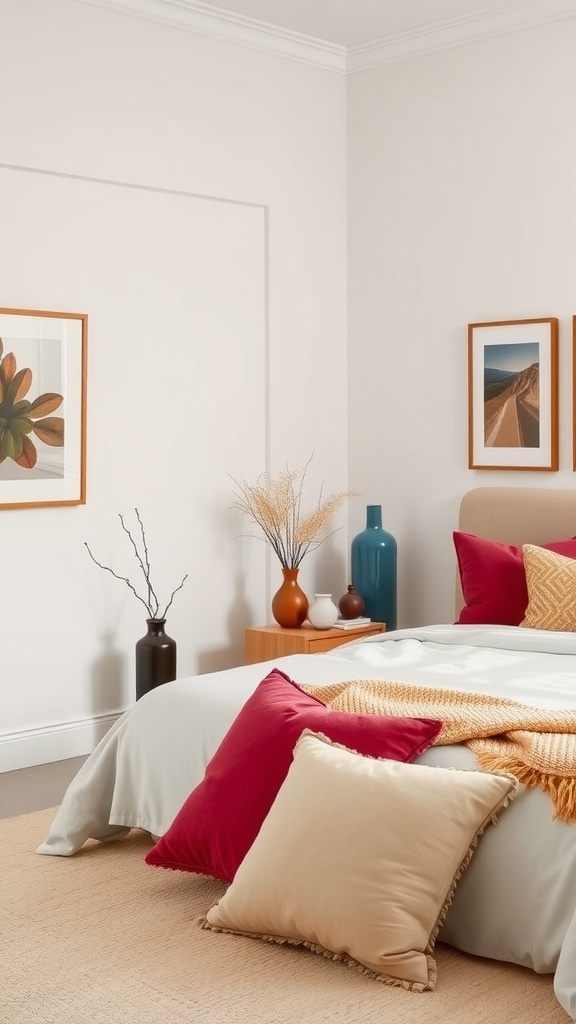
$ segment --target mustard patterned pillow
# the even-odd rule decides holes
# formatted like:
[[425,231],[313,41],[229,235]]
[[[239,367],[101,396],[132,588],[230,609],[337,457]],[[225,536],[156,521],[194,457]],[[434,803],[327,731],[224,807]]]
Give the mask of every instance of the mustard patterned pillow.
[[576,631],[576,560],[533,545],[523,545],[523,552],[529,601],[524,618],[520,625],[524,627],[555,631]]

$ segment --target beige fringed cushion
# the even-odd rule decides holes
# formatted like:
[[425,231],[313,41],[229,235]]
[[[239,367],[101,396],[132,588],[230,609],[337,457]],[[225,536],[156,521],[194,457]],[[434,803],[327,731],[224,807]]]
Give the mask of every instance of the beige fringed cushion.
[[557,631],[576,631],[576,560],[533,545],[523,545],[523,552],[529,600],[524,619],[519,625],[525,627]]
[[426,766],[368,758],[334,744],[322,736],[305,731],[297,743],[291,768],[259,833],[226,893],[199,921],[200,926],[303,947],[342,961],[381,981],[422,991],[435,987],[436,966],[433,954],[436,937],[459,877],[470,858],[478,836],[517,791],[518,781],[510,776]]

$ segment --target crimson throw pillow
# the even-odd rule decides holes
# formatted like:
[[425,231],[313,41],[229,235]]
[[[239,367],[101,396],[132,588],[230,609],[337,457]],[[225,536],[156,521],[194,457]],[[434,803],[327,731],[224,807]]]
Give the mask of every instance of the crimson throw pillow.
[[[465,606],[461,610],[457,624],[484,624],[517,625],[523,620],[528,603],[528,595],[522,547],[498,542],[455,530],[453,536]],[[547,543],[539,546],[571,558],[576,558],[576,537],[568,540]]]
[[442,723],[438,720],[357,714],[332,710],[303,690],[278,669],[274,669],[258,686],[239,713],[208,765],[202,782],[191,792],[168,830],[147,854],[146,864],[207,875],[227,882],[232,881],[240,864],[254,841],[290,768],[294,747],[305,728],[314,731],[363,755],[410,762],[429,747],[439,732]]

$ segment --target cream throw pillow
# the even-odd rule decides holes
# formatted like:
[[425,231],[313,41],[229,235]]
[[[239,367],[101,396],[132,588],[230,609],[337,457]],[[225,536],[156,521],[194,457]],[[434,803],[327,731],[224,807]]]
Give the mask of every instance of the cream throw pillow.
[[432,955],[436,937],[461,872],[468,863],[478,836],[515,794],[519,784],[511,776],[411,764],[368,758],[332,743],[324,737],[305,730],[295,748],[293,763],[270,811],[227,892],[198,923],[204,927],[309,947],[315,952],[340,960],[382,981],[422,991],[435,986],[436,965]]
[[524,627],[555,631],[576,631],[576,560],[533,545],[523,545],[523,552],[529,601],[524,618],[520,624]]

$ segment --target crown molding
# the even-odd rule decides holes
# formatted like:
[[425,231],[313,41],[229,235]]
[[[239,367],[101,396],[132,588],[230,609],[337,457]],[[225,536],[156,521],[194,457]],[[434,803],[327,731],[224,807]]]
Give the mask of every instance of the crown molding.
[[541,25],[576,16],[576,6],[574,0],[526,0],[513,8],[504,10],[493,7],[482,15],[460,17],[430,24],[414,31],[399,33],[350,48],[347,52],[347,74],[358,72],[429,53]]
[[103,8],[122,14],[146,19],[264,52],[341,74],[346,74],[346,48],[272,25],[215,8],[195,0],[75,0],[75,2]]
[[362,71],[421,55],[576,16],[576,0],[525,0],[506,10],[495,6],[487,10],[481,15],[460,17],[430,24],[415,30],[396,34],[348,48],[235,14],[195,0],[75,0],[75,2],[106,9],[116,13],[149,20],[285,58],[343,75]]

